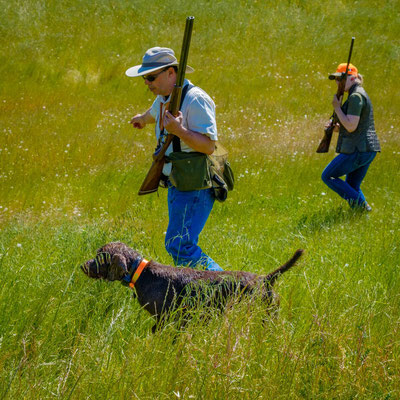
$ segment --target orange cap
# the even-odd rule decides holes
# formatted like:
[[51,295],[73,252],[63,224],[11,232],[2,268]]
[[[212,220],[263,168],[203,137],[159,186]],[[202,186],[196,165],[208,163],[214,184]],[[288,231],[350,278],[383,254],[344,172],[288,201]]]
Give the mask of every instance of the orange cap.
[[[336,70],[336,72],[329,75],[329,79],[333,80],[334,79],[337,77],[341,77],[346,71],[347,63],[343,63],[339,64]],[[348,69],[348,75],[352,75],[357,76],[358,74],[358,70],[354,65],[350,63]]]

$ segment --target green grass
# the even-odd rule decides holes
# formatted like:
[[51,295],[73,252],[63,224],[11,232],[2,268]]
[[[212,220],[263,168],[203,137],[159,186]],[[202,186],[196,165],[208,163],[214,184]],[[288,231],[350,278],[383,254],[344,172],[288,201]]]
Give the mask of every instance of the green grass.
[[[399,189],[400,143],[398,132],[400,108],[400,45],[399,2],[245,1],[81,1],[51,2],[28,0],[1,3],[0,40],[0,399],[120,399],[127,398],[150,399],[395,399],[400,397],[400,290],[399,281],[400,193]],[[121,284],[89,281],[77,267],[107,241],[120,240],[162,263],[172,263],[163,246],[167,224],[166,193],[137,197],[137,191],[149,166],[154,142],[152,128],[134,132],[128,122],[134,114],[149,107],[153,98],[141,81],[124,77],[125,69],[139,63],[145,50],[156,45],[172,47],[179,53],[185,21],[187,15],[196,16],[189,61],[197,71],[189,78],[215,98],[220,139],[230,152],[230,160],[236,175],[236,187],[224,204],[216,204],[199,243],[224,269],[243,269],[259,273],[269,273],[300,247],[306,251],[299,265],[283,276],[277,284],[282,306],[278,317],[265,326],[260,323],[265,313],[258,301],[237,303],[222,315],[212,314],[206,323],[197,312],[185,331],[179,334],[172,320],[163,331],[151,335],[152,320]],[[328,155],[314,153],[329,115],[335,86],[325,78],[341,62],[346,61],[351,36],[357,37],[352,60],[365,77],[365,87],[372,99],[382,152],[373,163],[362,187],[374,211],[367,215],[353,212],[319,180],[324,167],[334,155],[333,145]]]

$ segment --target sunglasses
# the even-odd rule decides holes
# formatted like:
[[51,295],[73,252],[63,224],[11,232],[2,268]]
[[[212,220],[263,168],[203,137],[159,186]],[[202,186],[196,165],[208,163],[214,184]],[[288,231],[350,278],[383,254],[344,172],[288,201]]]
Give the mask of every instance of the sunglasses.
[[157,74],[149,75],[143,75],[142,77],[143,79],[148,81],[151,82],[155,81],[160,74],[168,70],[170,68],[168,67],[166,68],[165,68],[158,73]]

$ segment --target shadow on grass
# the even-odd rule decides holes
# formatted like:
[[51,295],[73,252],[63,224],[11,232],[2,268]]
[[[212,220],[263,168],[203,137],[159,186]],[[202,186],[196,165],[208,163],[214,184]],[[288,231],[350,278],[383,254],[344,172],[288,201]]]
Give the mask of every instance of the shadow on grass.
[[335,225],[347,222],[361,218],[365,218],[369,215],[365,211],[346,208],[341,207],[335,209],[327,210],[320,210],[312,214],[308,214],[301,217],[297,223],[296,228],[300,230],[305,230],[313,232],[328,229]]

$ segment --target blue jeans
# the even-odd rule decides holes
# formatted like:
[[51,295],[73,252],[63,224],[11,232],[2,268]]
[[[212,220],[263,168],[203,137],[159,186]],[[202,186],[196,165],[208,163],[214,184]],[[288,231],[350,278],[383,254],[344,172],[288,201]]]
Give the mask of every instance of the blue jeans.
[[[340,154],[331,161],[324,170],[322,174],[322,179],[325,184],[347,201],[351,207],[359,207],[366,204],[366,199],[360,188],[360,186],[364,178],[371,163],[376,156],[376,152],[360,152],[356,151],[351,154]],[[338,178],[345,175],[346,176],[345,180]]]
[[193,267],[199,264],[208,270],[219,271],[223,270],[217,263],[204,253],[198,245],[199,236],[205,224],[212,209],[215,199],[211,189],[198,190],[194,191],[180,191],[171,185],[168,189],[168,199],[169,223],[165,240],[165,245],[166,249],[173,259],[176,265],[183,265]]

